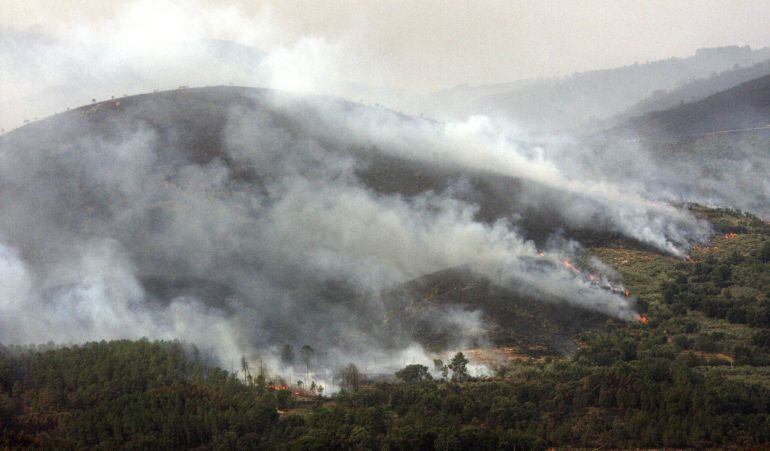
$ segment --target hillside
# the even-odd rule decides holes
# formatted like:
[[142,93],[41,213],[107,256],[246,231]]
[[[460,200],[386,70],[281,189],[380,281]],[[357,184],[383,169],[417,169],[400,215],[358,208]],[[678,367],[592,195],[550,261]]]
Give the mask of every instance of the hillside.
[[638,134],[646,139],[668,141],[694,137],[711,133],[722,133],[747,129],[766,128],[770,122],[770,75],[766,75],[710,96],[701,100],[676,107],[668,110],[655,112],[631,119],[613,131],[623,133]]
[[[32,168],[32,183],[8,173],[6,189],[34,208],[7,217],[4,229],[28,265],[48,272],[51,261],[67,262],[72,252],[67,240],[83,241],[88,249],[95,240],[110,239],[131,263],[118,259],[117,266],[135,278],[139,299],[129,298],[124,302],[168,309],[181,299],[191,299],[226,315],[257,307],[247,314],[279,318],[265,326],[260,339],[272,343],[293,342],[310,334],[327,337],[329,346],[352,344],[362,333],[382,333],[376,339],[387,347],[401,347],[414,339],[432,350],[468,339],[464,331],[447,340],[447,328],[456,323],[444,305],[480,312],[494,346],[515,346],[526,355],[558,355],[574,353],[576,335],[605,320],[604,316],[593,317],[578,307],[565,307],[565,298],[580,296],[575,287],[552,296],[527,285],[528,279],[490,282],[488,277],[441,271],[466,263],[470,256],[437,265],[434,261],[388,279],[374,291],[346,269],[327,274],[306,266],[306,252],[327,236],[336,237],[336,218],[315,223],[313,205],[363,189],[340,214],[349,216],[362,207],[362,196],[374,196],[374,210],[400,216],[403,201],[420,207],[408,212],[411,218],[463,202],[474,207],[467,212],[453,213],[476,229],[509,220],[533,246],[546,247],[555,235],[588,247],[617,247],[655,253],[655,245],[635,239],[599,212],[614,207],[623,222],[627,221],[625,206],[606,205],[588,194],[565,191],[556,186],[468,166],[447,159],[425,160],[389,141],[369,138],[360,129],[362,123],[408,134],[441,124],[326,97],[298,97],[255,88],[213,87],[167,91],[95,103],[30,124],[0,137],[0,148],[9,167]],[[276,310],[254,297],[251,278],[258,277],[267,299],[288,292],[287,308]],[[383,323],[401,304],[427,298],[441,300],[438,306],[420,302],[413,317]],[[281,204],[289,186],[309,184],[318,195],[301,192],[291,205]],[[524,259],[520,271],[526,276],[560,270],[551,266],[531,265]],[[425,334],[424,320],[437,313],[446,321]],[[340,335],[333,323],[350,319],[357,328]],[[320,242],[319,262],[326,262],[328,249],[339,244]],[[61,243],[55,240],[41,250],[41,237],[67,237]],[[582,326],[563,318],[587,314]],[[386,293],[387,308],[376,307],[380,293]],[[286,256],[276,249],[275,241],[294,253]],[[57,281],[54,288],[67,293],[67,285]],[[436,145],[429,141],[415,141],[417,147]],[[349,235],[338,242],[348,247]],[[231,217],[238,219],[233,223],[219,221]],[[8,200],[0,208],[14,208]],[[361,228],[371,229],[369,218]],[[275,217],[275,210],[289,218]]]
[[694,102],[734,87],[741,84],[770,74],[770,59],[748,67],[736,67],[718,74],[714,72],[711,76],[694,80],[669,90],[660,90],[618,115],[608,120],[618,124],[629,119],[649,113],[670,109],[688,103]]
[[[76,333],[137,338],[72,346],[0,347],[0,445],[9,447],[132,448],[161,444],[169,448],[420,448],[477,449],[565,447],[762,447],[768,443],[770,366],[770,225],[750,214],[689,205],[686,212],[708,223],[717,234],[678,257],[612,229],[611,222],[589,220],[580,228],[559,210],[566,194],[557,188],[445,160],[425,160],[387,148],[393,141],[364,139],[356,126],[363,117],[403,136],[434,123],[329,98],[301,98],[246,88],[218,87],[174,90],[95,103],[26,126],[0,137],[2,209],[25,206],[1,217],[5,238],[19,250],[0,249],[8,280],[0,287],[17,300],[2,307],[13,316],[16,305],[39,316],[46,329],[27,332],[15,323],[4,322],[4,333],[73,337],[71,323],[52,323],[46,312],[54,307],[81,326]],[[434,222],[459,224],[462,231],[500,231],[499,219],[513,220],[536,249],[546,249],[555,230],[582,243],[571,262],[533,251],[483,274],[464,266],[491,241],[492,254],[503,252],[513,236],[500,240],[471,234],[470,253],[461,253],[467,235],[427,233]],[[348,261],[336,250],[358,248],[379,250],[406,270],[390,278],[387,265],[372,265],[373,252]],[[589,299],[620,301],[637,319],[629,321],[583,303]],[[43,279],[44,309],[22,296],[34,286],[24,273]],[[196,342],[196,346],[137,339],[158,333]],[[455,205],[461,199],[477,207],[435,217],[426,215]],[[703,148],[668,150],[685,160]],[[495,277],[513,264],[521,278]],[[298,359],[283,351],[311,343]],[[402,239],[403,224],[424,233]],[[359,213],[371,234],[357,235]],[[434,250],[461,255],[448,260]],[[532,283],[545,274],[547,285]],[[340,209],[337,199],[353,199]]]
[[[565,295],[542,280],[552,272],[583,290],[578,296],[621,299],[596,285],[582,284],[559,263],[561,257],[549,255],[549,266],[522,266],[519,272],[493,282],[509,288],[487,287],[472,296],[485,302],[470,303],[448,295],[440,305],[420,308],[417,317],[387,322],[393,307],[423,298],[422,290],[403,293],[383,307],[380,295],[413,280],[474,261],[481,248],[465,249],[458,233],[484,234],[489,252],[534,252],[535,246],[545,246],[552,235],[593,243],[651,249],[600,218],[602,207],[592,197],[443,159],[425,160],[411,148],[435,145],[431,140],[417,140],[411,147],[397,148],[398,141],[371,138],[358,128],[368,120],[378,121],[374,129],[408,134],[436,128],[436,123],[326,97],[301,97],[252,88],[216,87],[172,90],[97,102],[39,121],[0,136],[4,188],[15,200],[1,203],[7,265],[21,268],[17,287],[35,286],[25,279],[29,273],[51,278],[38,294],[71,313],[50,319],[77,317],[88,329],[51,325],[72,340],[87,339],[89,334],[125,337],[124,321],[140,324],[129,336],[178,336],[194,341],[209,327],[237,331],[238,339],[223,333],[224,347],[313,342],[326,349],[361,349],[360,340],[384,352],[407,347],[415,341],[433,350],[455,346],[467,339],[479,344],[489,325],[495,346],[514,346],[526,355],[574,354],[576,334],[597,324],[593,319],[580,326],[565,319],[566,311],[592,318],[582,306],[564,309]],[[378,229],[392,227],[397,238],[415,220],[419,235],[402,237],[401,250],[430,239],[440,243],[406,258],[393,252],[394,246]],[[458,323],[445,304],[480,312],[479,323],[446,340],[446,333]],[[576,221],[561,207],[566,203],[596,210]],[[31,340],[36,334],[25,327],[9,325],[5,333]],[[424,334],[420,320],[441,317],[432,334]],[[477,274],[470,279],[451,276],[447,283],[461,285],[484,279]],[[504,228],[513,223],[520,238]],[[261,327],[250,326],[242,318],[254,319]],[[35,305],[39,297],[28,296],[29,308]],[[632,305],[618,307],[632,316]],[[327,324],[331,330],[319,331],[318,323]],[[189,327],[201,320],[207,327]],[[515,333],[508,332],[515,325],[523,326]]]
[[413,330],[413,334],[426,349],[439,352],[447,348],[447,344],[461,341],[453,329],[434,326],[435,317],[448,308],[458,309],[468,316],[479,310],[489,328],[484,335],[485,339],[467,344],[472,347],[498,349],[505,349],[525,358],[542,358],[574,355],[578,347],[578,336],[584,332],[596,329],[611,319],[607,316],[576,307],[564,301],[543,302],[534,296],[496,285],[486,278],[475,275],[463,268],[453,268],[414,279],[384,295],[390,300],[386,320],[387,324],[397,324]]
[[[436,122],[329,97],[314,96],[302,97],[259,88],[219,86],[202,88],[180,89],[125,97],[94,103],[40,120],[0,136],[0,146],[7,155],[24,155],[32,151],[42,154],[76,152],[80,141],[101,140],[100,145],[118,142],[131,134],[148,133],[150,152],[159,152],[163,168],[172,171],[171,178],[183,166],[203,167],[221,163],[228,169],[231,182],[262,186],[271,175],[266,168],[242,161],[230,148],[243,143],[234,143],[229,135],[238,115],[261,121],[247,124],[257,130],[271,130],[282,139],[316,141],[335,157],[352,159],[355,176],[369,189],[383,195],[398,195],[409,197],[451,191],[453,196],[478,206],[474,218],[489,224],[503,217],[515,221],[528,238],[541,245],[549,235],[559,231],[589,243],[593,240],[625,241],[629,244],[634,240],[610,228],[594,213],[579,221],[565,216],[563,201],[582,205],[591,212],[599,205],[590,195],[567,191],[538,181],[508,176],[487,168],[481,169],[450,160],[431,161],[420,155],[421,149],[398,149],[393,142],[369,137],[359,129],[365,120],[374,120],[373,126],[401,128],[406,132],[442,126]],[[538,152],[537,145],[518,141],[522,155]],[[549,199],[534,206],[530,199],[532,195]],[[322,127],[328,124],[340,126],[340,133]],[[258,132],[249,139],[273,139]],[[416,145],[436,145],[431,142],[421,142]]]
[[48,1],[0,0],[0,451],[33,450],[347,451],[770,450],[770,26],[770,0],[656,2],[592,0],[457,2],[170,0]]

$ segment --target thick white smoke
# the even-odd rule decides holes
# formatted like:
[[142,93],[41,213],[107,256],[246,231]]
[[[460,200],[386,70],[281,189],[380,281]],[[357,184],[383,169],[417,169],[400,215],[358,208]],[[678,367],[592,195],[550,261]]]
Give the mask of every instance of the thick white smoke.
[[525,148],[514,142],[509,134],[486,117],[476,116],[464,122],[439,123],[425,120],[406,121],[394,112],[378,109],[359,109],[353,114],[342,111],[337,103],[329,103],[323,111],[321,123],[307,124],[308,128],[319,134],[334,133],[338,130],[332,124],[344,123],[346,135],[357,145],[374,146],[397,157],[443,165],[454,165],[470,170],[486,172],[525,181],[525,188],[536,205],[543,201],[542,189],[555,191],[560,195],[547,199],[573,224],[588,228],[608,228],[681,257],[692,242],[704,240],[709,232],[708,226],[685,212],[666,204],[652,201],[642,195],[636,182],[618,180],[617,175],[607,176],[594,171],[579,173],[565,169],[559,160],[548,158],[542,148],[530,146]]
[[[478,220],[479,205],[459,196],[455,181],[418,194],[380,193],[360,177],[368,158],[386,156],[442,167],[448,164],[456,174],[478,170],[456,155],[461,146],[439,128],[428,138],[429,128],[402,125],[402,133],[409,141],[393,141],[398,125],[383,111],[379,131],[362,128],[367,119],[358,107],[345,109],[334,100],[289,98],[261,92],[244,107],[231,108],[222,127],[222,154],[205,162],[195,162],[199,144],[183,141],[187,129],[148,127],[147,119],[167,113],[153,100],[131,102],[119,116],[110,114],[116,103],[67,116],[40,135],[33,126],[6,137],[0,157],[0,178],[5,195],[0,205],[0,221],[6,245],[3,249],[2,341],[80,341],[88,339],[147,336],[190,340],[207,349],[221,349],[221,360],[290,342],[311,342],[330,349],[344,348],[354,341],[365,356],[377,349],[403,349],[414,344],[410,332],[378,327],[390,307],[379,293],[416,277],[460,265],[499,284],[544,300],[561,300],[625,320],[636,316],[625,298],[582,279],[560,263],[567,247],[542,252],[522,236],[505,213],[492,222]],[[479,316],[455,312],[436,319],[459,331],[458,340],[481,339],[485,329]],[[482,153],[488,147],[465,136],[462,141]],[[323,128],[330,123],[343,124],[336,136]],[[405,146],[430,147],[423,156]],[[185,91],[162,95],[185,97]],[[494,158],[480,153],[480,160]]]
[[[709,228],[681,209],[659,202],[660,198],[684,200],[677,185],[662,193],[654,188],[658,163],[645,160],[630,168],[631,154],[613,159],[571,142],[533,146],[514,141],[509,125],[482,116],[444,123],[407,117],[385,109],[363,107],[326,98],[233,90],[200,94],[194,89],[159,94],[156,99],[119,99],[17,130],[0,138],[0,341],[31,342],[150,337],[184,339],[215,353],[223,364],[244,355],[268,358],[269,351],[285,343],[313,343],[319,348],[386,367],[424,354],[412,332],[382,321],[394,307],[382,293],[429,273],[461,266],[499,285],[543,302],[561,301],[628,321],[637,316],[626,298],[576,274],[561,263],[575,252],[570,242],[547,246],[534,237],[572,229],[618,234],[672,255],[682,256],[690,244],[706,238]],[[333,92],[339,87],[335,77],[343,47],[310,37],[262,51],[216,42],[198,43],[209,34],[185,31],[210,26],[196,20],[153,23],[152,29],[164,35],[134,40],[142,13],[129,12],[114,39],[101,47],[13,40],[16,51],[1,62],[16,75],[30,69],[22,55],[30,49],[41,58],[32,73],[45,89],[16,77],[2,91],[18,85],[25,94],[3,99],[3,111],[12,111],[49,89],[62,95],[44,101],[37,111],[90,102],[90,98],[176,86],[232,82],[304,92]],[[481,313],[448,307],[434,316],[439,326],[457,331],[454,347],[483,339],[488,327]],[[236,11],[213,14],[240,32],[247,30]],[[543,231],[524,227],[529,213],[546,211]],[[73,66],[95,67],[89,79]],[[333,355],[325,358],[331,367],[344,361]],[[158,42],[166,44],[152,53],[143,52]]]

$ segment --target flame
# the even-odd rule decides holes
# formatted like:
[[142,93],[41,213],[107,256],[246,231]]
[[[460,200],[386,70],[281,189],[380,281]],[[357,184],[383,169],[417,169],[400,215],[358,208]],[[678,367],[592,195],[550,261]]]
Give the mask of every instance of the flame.
[[[583,278],[583,280],[588,280],[592,284],[598,286],[603,289],[609,289],[613,293],[623,293],[623,288],[614,286],[610,281],[602,277],[589,272],[584,272],[576,267],[567,259],[563,259],[562,262],[565,267],[571,270],[575,274]],[[628,299],[630,296],[630,292],[626,288],[625,293]]]
[[641,323],[644,324],[648,324],[649,320],[647,316],[648,315],[641,314],[637,316],[637,320]]
[[565,259],[562,261],[565,266],[570,269],[577,274],[580,274],[580,271],[574,267],[575,266],[571,264],[569,260]]
[[540,252],[537,254],[541,257],[544,257],[545,256],[544,252],[540,251],[542,252]]
[[627,287],[625,290],[625,294],[626,298],[629,298],[630,296],[630,291]]

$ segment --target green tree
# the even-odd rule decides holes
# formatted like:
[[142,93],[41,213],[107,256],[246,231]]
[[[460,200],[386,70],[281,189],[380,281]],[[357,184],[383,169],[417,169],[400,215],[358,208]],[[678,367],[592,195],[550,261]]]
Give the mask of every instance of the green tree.
[[759,261],[763,263],[770,263],[770,241],[766,241],[762,246],[757,253]]
[[250,368],[248,362],[245,356],[241,356],[241,368],[243,375],[244,380],[250,383],[251,383],[252,376],[251,378]]
[[310,346],[306,344],[301,347],[300,352],[302,359],[306,366],[306,379],[309,379],[309,372],[310,364],[312,360],[314,353],[314,349]]
[[469,362],[462,352],[458,352],[453,358],[448,366],[448,367],[452,372],[452,381],[462,381],[467,380],[469,376],[467,369],[467,365]]
[[719,287],[724,287],[728,285],[730,281],[732,276],[732,272],[731,267],[727,265],[723,264],[716,266],[712,272],[712,282]]
[[752,344],[757,347],[761,348],[765,350],[770,350],[770,330],[763,330],[755,333],[752,337]]
[[395,373],[396,377],[407,383],[415,383],[432,380],[432,378],[427,367],[419,364],[410,364]]
[[359,370],[355,364],[351,363],[340,371],[341,387],[355,391],[360,387],[361,379],[361,375]]

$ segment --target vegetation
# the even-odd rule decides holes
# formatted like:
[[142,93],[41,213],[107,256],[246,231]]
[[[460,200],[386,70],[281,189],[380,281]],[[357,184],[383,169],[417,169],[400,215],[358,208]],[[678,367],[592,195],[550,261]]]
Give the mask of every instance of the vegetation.
[[38,351],[22,348],[1,348],[0,355],[0,447],[39,447],[53,449],[96,447],[107,448],[190,448],[202,446],[249,446],[274,427],[278,419],[276,408],[287,399],[276,392],[268,393],[264,387],[243,384],[227,372],[199,364],[194,349],[186,351],[180,343],[112,341]]

